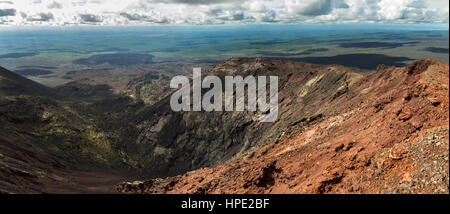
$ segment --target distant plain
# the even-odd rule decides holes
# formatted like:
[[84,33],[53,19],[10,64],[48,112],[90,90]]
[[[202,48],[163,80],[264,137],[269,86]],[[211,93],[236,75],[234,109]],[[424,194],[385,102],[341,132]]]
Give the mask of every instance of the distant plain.
[[327,25],[248,25],[244,26],[208,26],[132,27],[90,27],[68,28],[0,28],[0,65],[17,73],[47,85],[54,86],[69,82],[63,75],[75,70],[100,69],[127,70],[145,69],[148,65],[160,63],[195,63],[212,65],[229,57],[265,57],[275,59],[284,59],[321,64],[337,64],[364,69],[374,69],[380,64],[403,66],[423,57],[429,57],[449,63],[449,34],[448,27],[429,26]]

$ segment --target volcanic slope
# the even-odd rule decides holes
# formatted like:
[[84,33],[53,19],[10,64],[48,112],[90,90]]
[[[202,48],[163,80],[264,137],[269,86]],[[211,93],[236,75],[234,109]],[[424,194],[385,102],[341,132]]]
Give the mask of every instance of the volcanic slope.
[[[118,186],[120,192],[189,192],[194,193],[237,192],[241,193],[280,192],[313,193],[340,192],[446,192],[441,187],[448,184],[448,90],[448,65],[431,59],[423,59],[407,67],[400,68],[383,66],[374,71],[369,71],[335,65],[330,66],[255,58],[232,58],[217,65],[203,75],[230,76],[279,76],[279,116],[275,123],[262,123],[257,119],[268,112],[173,112],[170,107],[170,89],[162,87],[164,94],[148,104],[124,94],[110,93],[108,87],[83,84],[81,88],[75,83],[54,89],[43,86],[2,69],[0,75],[0,190],[6,193],[111,192],[115,182],[145,177],[153,180],[133,184],[123,183]],[[144,76],[133,80],[133,85],[142,83],[146,87],[159,87],[164,79],[151,77],[151,81]],[[150,97],[145,90],[141,92],[141,97]],[[77,91],[77,96],[71,96],[73,89]],[[158,177],[176,176],[163,179]]]
[[[222,75],[278,75],[280,79],[279,86],[279,117],[275,123],[260,123],[257,119],[262,112],[248,113],[237,112],[229,113],[198,113],[194,112],[174,113],[167,111],[143,111],[143,118],[138,125],[143,130],[148,129],[150,121],[162,128],[160,134],[170,127],[175,131],[170,142],[156,145],[160,154],[165,154],[169,163],[183,162],[187,164],[186,169],[212,163],[211,167],[205,167],[172,177],[151,179],[146,181],[124,182],[117,185],[117,191],[124,193],[448,193],[449,181],[449,88],[449,65],[426,57],[406,67],[380,66],[374,71],[363,71],[336,65],[322,66],[295,62],[242,58],[234,58],[218,64],[207,74]],[[170,153],[186,152],[185,159],[171,159]],[[196,145],[179,143],[197,136]],[[147,115],[151,112],[158,117],[154,119]]]
[[[79,114],[72,104],[82,100],[69,100],[52,88],[46,87],[0,67],[0,193],[47,193],[98,192],[113,192],[113,183],[109,182],[110,187],[99,190],[94,183],[93,188],[81,185],[73,179],[71,174],[79,170],[86,174],[90,171],[97,172],[96,177],[107,183],[109,178],[114,176],[111,172],[122,164],[113,145],[114,139],[104,131],[92,118]],[[93,174],[84,176],[84,178],[90,178]],[[103,172],[107,172],[108,176],[104,176]]]

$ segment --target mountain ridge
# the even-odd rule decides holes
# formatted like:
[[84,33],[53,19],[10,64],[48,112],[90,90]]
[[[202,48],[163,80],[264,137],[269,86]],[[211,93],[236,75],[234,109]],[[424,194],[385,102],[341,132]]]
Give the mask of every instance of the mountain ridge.
[[[280,136],[266,144],[255,145],[247,151],[217,166],[202,168],[172,177],[159,178],[146,181],[124,182],[117,185],[117,191],[124,193],[315,193],[448,193],[449,178],[448,173],[448,65],[436,60],[424,58],[408,66],[400,67],[379,65],[377,70],[363,74],[350,72],[345,74],[345,84],[338,84],[331,97],[326,95],[325,107],[332,110],[319,113],[324,107],[321,103],[317,113],[291,124],[297,127],[285,135]],[[337,66],[331,66],[321,75],[311,78],[304,85],[313,86],[306,91],[320,96],[321,80]],[[285,100],[280,100],[280,119],[283,120]],[[330,89],[333,85],[324,84]],[[316,100],[324,97],[315,96]],[[311,105],[314,100],[307,100]],[[340,104],[332,106],[336,101]],[[293,105],[294,109],[300,105]],[[292,80],[303,79],[298,77]]]
[[[163,84],[167,80],[152,73],[131,80],[133,84],[165,92],[155,100],[145,103],[135,97],[152,97],[152,91],[138,91],[141,96],[130,96],[127,91],[122,94],[109,93],[107,87],[74,82],[57,88],[48,89],[5,70],[1,71],[1,77],[19,88],[18,92],[11,91],[14,87],[0,87],[0,104],[0,191],[4,193],[113,192],[115,183],[128,180],[151,180],[144,182],[123,182],[116,186],[117,191],[125,193],[277,193],[396,192],[409,191],[428,192],[432,191],[409,170],[410,175],[402,175],[406,181],[400,180],[389,170],[396,167],[407,167],[402,160],[411,160],[406,157],[399,158],[389,153],[396,148],[421,149],[420,145],[409,143],[421,138],[430,147],[429,136],[439,143],[433,152],[442,159],[449,156],[442,148],[448,147],[448,126],[443,125],[448,122],[448,64],[425,58],[405,67],[379,65],[377,69],[369,71],[337,65],[319,65],[307,63],[259,58],[232,58],[222,62],[205,72],[202,76],[215,75],[223,79],[230,75],[279,76],[279,118],[273,123],[262,123],[257,120],[264,112],[173,112],[168,102],[173,91]],[[445,163],[435,157],[417,163],[433,164],[437,160],[435,167],[419,175],[437,174],[435,190],[440,191],[442,186],[448,185],[448,171],[445,177]],[[378,178],[376,174],[390,178],[389,183],[372,180],[376,188],[371,189],[357,184],[363,179]],[[396,186],[401,181],[406,187],[402,188]]]
[[55,94],[50,88],[28,79],[20,75],[14,73],[0,66],[0,93],[4,93],[4,95],[13,95],[28,94],[32,95],[51,96]]

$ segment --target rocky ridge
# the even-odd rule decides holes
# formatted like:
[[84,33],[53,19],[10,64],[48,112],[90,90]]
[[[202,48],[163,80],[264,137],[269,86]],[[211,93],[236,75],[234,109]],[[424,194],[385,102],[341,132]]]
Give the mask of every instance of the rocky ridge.
[[144,179],[149,181],[123,182],[115,187],[120,192],[129,193],[402,193],[448,193],[448,65],[432,59],[422,59],[407,67],[393,67],[380,65],[377,70],[370,71],[336,65],[323,65],[256,58],[232,58],[218,64],[202,75],[217,75],[223,80],[227,75],[279,76],[279,117],[275,123],[262,123],[257,119],[266,112],[172,112],[169,101],[172,91],[167,84],[171,76],[185,73],[181,64],[165,75],[157,72],[157,66],[150,71],[116,73],[110,77],[108,71],[89,72],[89,79],[71,74],[74,82],[55,88],[48,88],[0,68],[0,193],[62,193],[111,192],[119,181]]
[[448,193],[449,186],[449,152],[449,112],[448,65],[435,60],[425,58],[405,67],[393,67],[380,65],[377,70],[364,72],[356,71],[340,66],[317,66],[308,64],[254,59],[231,59],[216,66],[211,72],[249,74],[245,72],[257,67],[254,71],[268,71],[272,73],[274,68],[289,72],[280,73],[280,114],[278,122],[263,128],[256,122],[251,122],[246,126],[256,134],[259,128],[265,136],[251,142],[249,149],[218,165],[199,169],[171,177],[154,179],[146,181],[124,182],[117,185],[117,191],[124,193]]

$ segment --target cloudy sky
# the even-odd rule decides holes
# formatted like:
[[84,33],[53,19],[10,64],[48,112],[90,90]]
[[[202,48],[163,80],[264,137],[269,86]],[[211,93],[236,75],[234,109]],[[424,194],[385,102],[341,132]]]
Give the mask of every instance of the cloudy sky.
[[33,26],[37,25],[52,26],[91,25],[190,25],[239,24],[278,23],[291,24],[304,24],[325,23],[329,24],[346,23],[413,24],[449,24],[449,7],[448,0],[0,0],[0,25],[23,26]]

